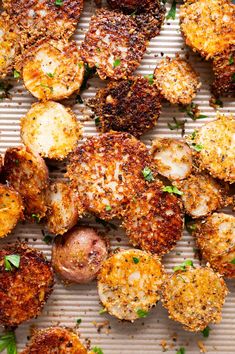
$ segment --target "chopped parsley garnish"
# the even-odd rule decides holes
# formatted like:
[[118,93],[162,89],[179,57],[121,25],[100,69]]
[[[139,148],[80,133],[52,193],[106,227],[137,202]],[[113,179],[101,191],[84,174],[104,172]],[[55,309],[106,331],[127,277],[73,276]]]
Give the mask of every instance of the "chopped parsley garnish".
[[114,68],[120,65],[121,64],[121,60],[120,59],[116,59],[113,63],[113,66]]
[[235,264],[235,258],[229,262],[232,264]]
[[229,65],[230,65],[234,64],[234,60],[232,54],[229,59]]
[[186,106],[181,107],[180,110],[181,112],[185,112],[189,118],[190,117],[192,120],[203,119],[209,117],[200,113],[200,109],[199,111],[198,105],[192,102],[192,103]]
[[203,149],[203,145],[199,144],[192,143],[191,146],[195,151],[199,152]]
[[182,193],[176,186],[165,186],[161,189],[165,192],[171,193],[179,195],[183,195],[183,191]]
[[4,263],[6,272],[7,271],[12,271],[13,269],[14,268],[12,267],[19,268],[20,262],[20,255],[14,254],[12,255],[8,255],[4,257]]
[[76,98],[75,102],[81,104],[83,104],[83,99],[82,101],[81,95],[78,94],[77,96],[76,94]]
[[186,119],[182,121],[178,121],[174,116],[173,119],[173,123],[168,122],[167,124],[169,129],[172,130],[177,130],[181,129],[181,135],[183,136],[185,132],[185,124],[187,121]]
[[99,314],[101,315],[107,312],[108,311],[104,308],[103,308],[99,310]]
[[171,7],[166,17],[167,21],[168,19],[172,19],[174,20],[176,16],[176,0],[173,0],[172,3]]
[[177,351],[177,353],[175,354],[185,354],[185,348],[184,347],[180,347]]
[[54,73],[46,73],[46,74],[48,77],[53,78],[54,77]]
[[186,260],[181,264],[177,266],[176,265],[173,269],[175,273],[177,271],[180,270],[185,271],[187,266],[190,266],[194,268],[193,261],[189,259]]
[[106,211],[111,211],[112,209],[113,208],[109,205],[106,205],[105,208]]
[[63,6],[63,0],[55,0],[55,5],[58,6]]
[[135,257],[133,257],[133,262],[136,264],[140,263],[139,262],[139,258]]
[[46,234],[43,239],[43,241],[47,244],[51,244],[53,240],[53,236],[48,234]]
[[218,99],[215,99],[215,105],[220,107],[223,108],[223,103],[220,99],[216,98]]
[[109,228],[116,230],[117,230],[117,226],[114,224],[110,222],[108,222],[97,217],[95,219],[96,222],[102,224],[104,227]]
[[104,354],[102,349],[99,347],[93,347],[92,350],[94,353],[100,354]]
[[186,223],[185,226],[186,226],[186,230],[191,234],[194,232],[192,231],[195,231],[197,227],[196,224],[190,223]]
[[152,172],[150,168],[149,167],[145,167],[142,171],[143,177],[144,175],[145,180],[149,182],[154,181],[154,177]]
[[95,125],[98,126],[100,125],[100,118],[98,117],[96,117],[94,121],[95,121]]
[[191,134],[191,140],[194,140],[196,136],[197,132],[196,130],[192,132],[194,133]]
[[7,350],[7,354],[17,354],[16,340],[14,332],[12,332],[8,331],[0,336],[0,352],[1,352],[6,349]]
[[81,324],[82,320],[83,319],[78,318],[80,319],[77,319],[76,324],[77,322],[77,325]]
[[31,216],[33,220],[34,218],[36,222],[39,223],[40,221],[40,215],[38,214],[34,214],[34,212]]
[[201,332],[203,335],[203,337],[208,338],[210,333],[210,329],[211,330],[209,326],[208,326]]
[[20,160],[16,159],[14,161],[17,166],[19,165],[19,161]]
[[13,75],[13,77],[17,79],[18,78],[20,77],[20,72],[19,72],[16,70],[14,70]]
[[138,309],[137,312],[138,317],[141,318],[146,318],[148,315],[148,311],[142,310],[143,309]]
[[149,84],[152,85],[154,83],[154,79],[153,76],[154,78],[153,74],[150,74],[143,76],[148,79]]
[[49,89],[52,93],[53,91],[53,87],[40,83],[40,86],[43,88]]

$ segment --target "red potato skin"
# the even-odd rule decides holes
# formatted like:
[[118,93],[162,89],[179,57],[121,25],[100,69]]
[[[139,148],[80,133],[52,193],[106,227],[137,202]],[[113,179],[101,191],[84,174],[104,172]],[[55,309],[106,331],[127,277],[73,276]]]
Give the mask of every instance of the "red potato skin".
[[87,283],[95,279],[100,269],[103,262],[107,256],[107,251],[106,242],[97,233],[93,228],[85,227],[75,227],[62,236],[57,236],[53,245],[52,252],[52,264],[57,275],[66,283]]

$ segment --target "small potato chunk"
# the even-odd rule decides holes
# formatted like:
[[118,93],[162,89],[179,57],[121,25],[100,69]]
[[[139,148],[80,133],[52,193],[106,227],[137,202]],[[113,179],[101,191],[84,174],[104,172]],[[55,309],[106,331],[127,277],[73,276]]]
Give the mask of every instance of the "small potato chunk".
[[235,278],[235,216],[222,213],[214,213],[196,226],[196,230],[194,234],[196,236],[197,242],[201,252],[204,259],[209,262],[212,268],[217,271],[222,275],[229,278]]
[[50,185],[49,189],[47,192],[47,199],[48,213],[46,226],[50,232],[57,235],[59,234],[63,234],[70,229],[76,224],[78,220],[84,213],[84,209],[77,196],[74,191],[68,183],[63,181],[56,181]]
[[79,90],[83,80],[84,70],[84,65],[80,58],[80,54],[76,46],[76,42],[56,41],[48,41],[30,50],[26,56],[23,68],[23,78],[25,86],[30,92],[33,95],[37,98],[44,101],[49,100],[61,100],[70,96],[74,92]]
[[123,250],[109,257],[103,264],[98,277],[98,291],[100,299],[105,309],[112,315],[122,320],[134,321],[135,319],[146,317],[150,309],[159,301],[161,288],[164,278],[164,271],[159,259],[146,252],[135,249],[130,249],[128,250]]
[[151,154],[154,160],[158,173],[166,177],[171,180],[181,180],[186,178],[191,173],[192,167],[192,154],[191,150],[187,144],[178,140],[174,139],[166,138],[157,138],[152,143]]
[[222,278],[210,268],[198,268],[186,267],[186,270],[179,270],[170,276],[168,276],[163,287],[163,295],[162,299],[164,307],[168,310],[170,318],[181,323],[185,330],[193,332],[203,331],[210,323],[219,323],[221,320],[221,313],[225,298],[228,292],[227,286]]
[[131,17],[118,12],[102,9],[97,11],[95,15],[91,18],[90,26],[81,47],[81,54],[84,61],[87,62],[90,67],[97,67],[97,72],[101,79],[112,78],[110,79],[117,80],[122,78],[126,78],[139,66],[145,52],[147,41],[144,35],[140,32],[136,23]]
[[232,116],[228,117],[223,115],[219,115],[217,119],[202,126],[196,134],[193,141],[193,145],[200,147],[200,151],[196,155],[196,159],[199,165],[202,170],[208,170],[211,175],[216,178],[233,183],[235,182],[235,120]]
[[52,101],[48,101],[43,103],[34,103],[26,115],[26,116],[21,119],[21,136],[23,143],[33,151],[33,152],[38,153],[43,157],[53,159],[64,159],[76,146],[81,136],[81,126],[72,110],[63,106],[62,104]]
[[169,101],[173,104],[177,104],[175,103],[186,105],[192,102],[197,92],[201,85],[198,75],[194,70],[192,66],[185,60],[179,58],[171,59],[167,57],[166,59],[162,60],[155,70],[154,73],[154,83],[158,88],[163,97]]
[[183,194],[181,197],[186,213],[190,215],[194,218],[204,217],[210,214],[210,213],[223,207],[225,203],[225,198],[226,194],[224,188],[217,181],[207,174],[199,173],[195,173],[190,176],[186,179],[182,181],[178,181],[172,184],[177,186]]
[[15,148],[11,148],[7,149],[4,159],[4,172],[6,179],[11,186],[21,195],[25,209],[25,216],[32,221],[38,221],[45,216],[47,210],[45,198],[45,191],[48,185],[48,169],[43,159],[38,155],[32,153],[27,147],[19,147]]
[[22,200],[20,196],[14,189],[9,187],[5,185],[0,184],[0,238],[2,238],[12,231],[15,226],[20,219],[23,218],[23,209],[24,209]]
[[93,228],[85,227],[75,227],[62,236],[57,236],[53,245],[52,252],[52,263],[56,272],[61,278],[63,280],[68,283],[86,283],[91,281],[96,278],[97,274],[99,271],[103,262],[107,256],[107,250],[106,243],[97,233]]
[[72,329],[65,328],[61,327],[51,327],[41,330],[36,330],[33,335],[26,347],[20,354],[38,354],[36,353],[45,354],[56,354],[54,353],[63,354],[89,354],[85,348],[80,341],[76,333],[74,333]]

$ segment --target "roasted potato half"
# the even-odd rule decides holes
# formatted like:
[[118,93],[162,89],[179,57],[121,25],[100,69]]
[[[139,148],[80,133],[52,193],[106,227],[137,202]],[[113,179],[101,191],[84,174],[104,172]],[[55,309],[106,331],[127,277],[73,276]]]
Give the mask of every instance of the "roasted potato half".
[[164,176],[173,181],[176,180],[182,180],[188,177],[192,170],[192,152],[187,143],[180,141],[176,139],[168,138],[156,138],[152,143],[151,154],[154,160],[158,173]]
[[210,268],[194,268],[189,266],[184,269],[186,270],[178,270],[172,275],[168,276],[163,286],[163,290],[162,299],[164,307],[168,310],[169,317],[174,320],[180,322],[185,330],[193,332],[203,331],[210,323],[219,323],[221,320],[221,313],[225,298],[228,292],[227,286],[222,278]]
[[209,262],[212,268],[217,271],[222,275],[226,277],[233,278],[235,277],[235,216],[222,213],[214,213],[200,223],[197,223],[196,231],[193,233],[196,237],[197,243],[204,259]]
[[[52,291],[54,282],[53,271],[50,264],[46,259],[41,252],[29,247],[24,244],[17,243],[2,247],[1,246],[0,253],[0,310],[0,324],[4,326],[11,327],[17,326],[23,322],[38,316]],[[18,263],[11,263],[12,257],[10,256],[16,256],[18,259]]]
[[112,315],[122,320],[134,321],[135,319],[146,317],[151,308],[156,305],[160,298],[161,287],[164,280],[164,271],[159,259],[146,252],[135,249],[131,249],[127,250],[123,250],[109,257],[103,264],[98,277],[98,291],[100,299],[105,309]]
[[192,2],[190,0],[180,7],[180,22],[181,30],[187,44],[195,51],[199,52],[204,57],[208,59],[222,52],[229,47],[229,45],[235,43],[235,5],[229,0],[200,0]]
[[45,191],[48,186],[48,169],[43,159],[38,155],[32,153],[27,147],[18,147],[14,148],[7,148],[4,159],[4,175],[9,184],[21,195],[25,209],[24,212],[26,217],[32,221],[38,221],[45,216],[47,210],[45,196]]
[[95,98],[90,100],[89,104],[98,118],[100,119],[96,125],[98,130],[102,132],[107,132],[111,130],[128,132],[138,137],[156,125],[161,111],[161,97],[157,89],[151,84],[147,78],[133,77],[126,80],[121,80],[117,82],[111,82],[104,88],[99,89]]
[[67,283],[86,283],[95,279],[103,263],[107,256],[107,249],[105,240],[93,229],[88,227],[83,226],[81,227],[75,227],[62,236],[57,236],[55,239],[52,250],[52,263],[56,272],[63,281]]
[[59,41],[47,41],[30,49],[25,57],[25,61],[23,65],[23,79],[25,86],[30,92],[34,96],[39,99],[44,101],[49,100],[61,100],[70,96],[74,92],[79,90],[83,80],[84,72],[84,65],[80,57],[80,55],[75,42]]
[[146,49],[147,40],[144,35],[140,32],[136,23],[130,16],[118,12],[102,9],[97,11],[95,15],[92,16],[89,29],[81,46],[81,54],[84,61],[88,63],[89,67],[97,67],[97,72],[101,79],[111,78],[115,80],[127,78],[140,64]]
[[181,203],[179,199],[175,195],[162,191],[162,186],[156,181],[151,183],[144,188],[139,188],[133,196],[128,205],[123,218],[123,226],[132,245],[140,247],[143,250],[151,252],[158,255],[162,255],[169,252],[176,244],[177,241],[181,238],[183,229],[183,221]]
[[185,212],[194,218],[199,218],[207,216],[212,213],[212,212],[221,208],[225,205],[226,199],[226,192],[224,187],[217,181],[209,175],[205,173],[194,173],[182,181],[177,181],[173,183],[183,193],[181,198],[184,206]]
[[48,209],[46,225],[48,230],[52,233],[57,235],[59,234],[63,234],[70,229],[76,224],[78,220],[85,213],[84,209],[77,196],[75,192],[71,187],[69,183],[62,181],[56,181],[53,183],[51,183],[47,191],[47,203]]
[[2,238],[12,231],[16,225],[19,220],[23,218],[23,211],[24,209],[22,200],[19,194],[12,188],[5,185],[0,184],[0,238]]
[[196,134],[192,142],[194,147],[200,147],[200,151],[196,155],[196,160],[202,170],[208,170],[212,176],[231,183],[235,183],[235,138],[234,140],[235,132],[235,120],[232,116],[228,117],[220,114],[217,119],[202,126]]
[[198,74],[194,70],[192,66],[186,60],[178,58],[171,59],[167,57],[166,59],[162,60],[156,68],[154,72],[154,82],[157,87],[164,98],[173,104],[177,104],[175,103],[186,105],[192,102],[197,92],[201,85]]
[[33,335],[26,347],[20,354],[38,354],[36,353],[45,354],[52,354],[56,353],[61,354],[88,354],[87,350],[81,343],[79,338],[75,332],[71,329],[60,327],[52,327],[41,330],[36,330]]
[[53,159],[64,159],[77,145],[78,141],[81,137],[81,125],[78,121],[77,118],[70,108],[67,108],[58,102],[48,101],[43,103],[34,103],[26,115],[21,120],[21,137],[24,144],[34,152],[39,154],[43,157]]

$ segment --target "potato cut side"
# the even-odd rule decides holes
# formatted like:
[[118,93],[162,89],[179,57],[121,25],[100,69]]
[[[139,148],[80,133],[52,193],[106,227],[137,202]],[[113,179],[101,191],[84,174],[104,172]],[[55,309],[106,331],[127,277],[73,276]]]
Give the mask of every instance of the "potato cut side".
[[178,58],[173,59],[167,58],[159,63],[154,72],[154,83],[158,88],[163,97],[173,104],[183,104],[185,105],[191,103],[201,85],[198,75],[190,64],[185,60]]
[[84,65],[81,60],[80,55],[75,42],[57,41],[49,41],[34,47],[26,56],[23,68],[23,78],[26,88],[37,98],[44,101],[47,100],[60,100],[69,97],[74,92],[79,90],[83,80],[84,70]]
[[146,252],[134,249],[130,249],[128,250],[123,250],[113,255],[104,262],[98,277],[98,291],[100,299],[105,309],[112,315],[123,320],[133,321],[139,318],[146,317],[150,309],[157,303],[160,298],[160,292],[164,277],[164,273],[163,268],[159,259]]
[[166,177],[171,180],[179,180],[187,178],[190,174],[192,169],[192,154],[191,150],[187,144],[181,141],[175,139],[165,138],[159,138],[152,141],[151,154],[154,160],[158,173]]
[[5,185],[0,184],[0,238],[4,237],[13,230],[17,223],[22,217],[23,219],[23,209],[24,209],[22,200],[19,194],[12,188]]
[[48,101],[44,103],[34,103],[31,108],[26,115],[26,116],[21,119],[21,136],[23,143],[27,146],[34,152],[38,153],[43,157],[54,159],[64,159],[76,146],[81,136],[81,126],[71,109],[65,107],[57,102]]

